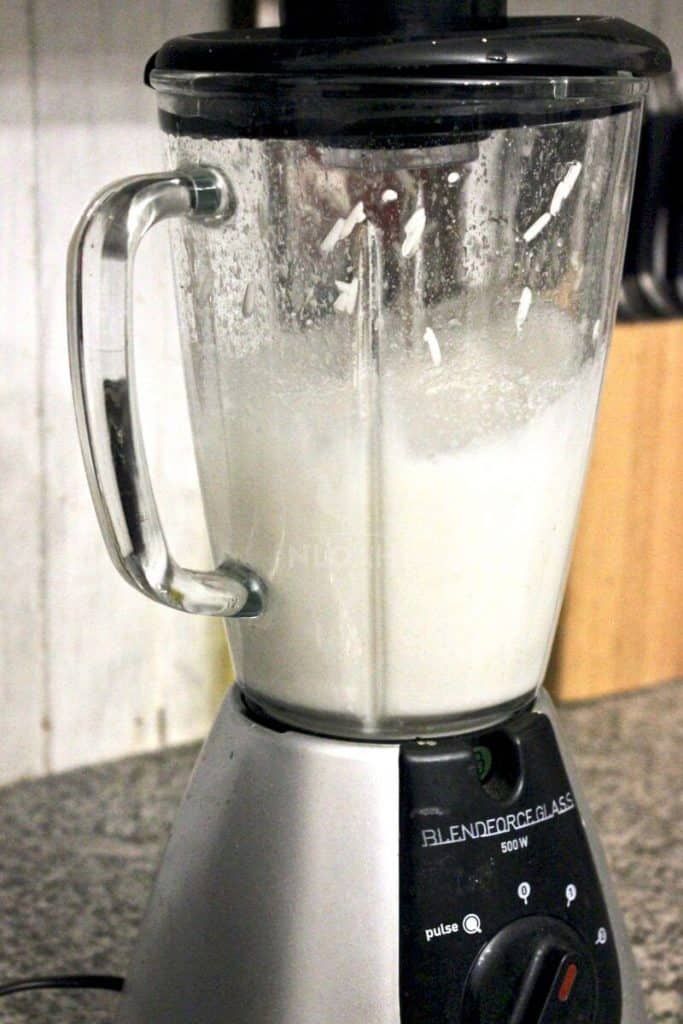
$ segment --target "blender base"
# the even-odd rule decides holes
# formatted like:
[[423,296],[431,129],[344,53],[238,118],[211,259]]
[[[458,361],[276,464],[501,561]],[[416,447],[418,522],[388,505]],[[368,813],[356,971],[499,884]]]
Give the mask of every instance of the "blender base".
[[437,740],[381,743],[329,739],[253,721],[236,688],[227,698],[199,758],[161,863],[126,982],[117,1024],[342,1024],[496,1024],[501,1021],[547,1024],[646,1024],[635,968],[596,833],[561,736],[550,699],[542,692],[533,707],[487,731]]

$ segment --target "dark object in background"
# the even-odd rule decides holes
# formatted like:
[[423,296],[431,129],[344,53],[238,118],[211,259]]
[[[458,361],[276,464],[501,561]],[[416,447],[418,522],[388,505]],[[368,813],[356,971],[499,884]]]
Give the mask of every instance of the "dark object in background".
[[243,29],[252,28],[257,25],[257,11],[258,5],[257,0],[231,0],[231,2],[226,4],[226,10],[227,22],[232,29]]
[[683,316],[683,198],[679,179],[683,166],[683,104],[673,73],[653,82],[647,104],[643,126],[618,316],[623,320],[642,320]]

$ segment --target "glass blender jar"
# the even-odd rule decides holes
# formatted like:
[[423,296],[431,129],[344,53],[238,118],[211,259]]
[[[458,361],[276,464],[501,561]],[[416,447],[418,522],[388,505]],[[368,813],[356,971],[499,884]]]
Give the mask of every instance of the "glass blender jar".
[[[397,35],[342,44],[332,38],[334,10],[318,26],[308,7],[292,4],[282,31],[191,37],[166,44],[148,67],[174,173],[106,195],[82,232],[83,290],[74,350],[77,394],[100,515],[119,569],[150,596],[188,611],[236,617],[228,627],[238,678],[247,696],[274,716],[330,734],[393,737],[447,732],[529,702],[542,680],[558,614],[615,307],[645,78],[622,72],[653,67],[662,57],[643,33],[619,32],[612,22],[569,21],[461,31],[458,5],[430,10],[441,39]],[[185,212],[172,226],[178,301],[196,452],[216,572],[183,574],[168,555],[148,484],[126,364],[110,373],[115,351],[123,358],[125,329],[100,288],[124,273],[124,257],[154,220]],[[574,73],[548,73],[560,38]],[[112,435],[121,429],[131,445],[112,469]],[[88,340],[103,335],[106,344],[88,349]]]
[[[307,5],[303,0],[286,0],[282,28],[183,37],[166,43],[150,60],[145,77],[156,93],[170,171],[113,184],[87,210],[71,245],[70,320],[74,394],[90,483],[104,536],[119,572],[148,596],[183,611],[226,617],[244,715],[279,734],[336,738],[327,749],[349,750],[347,739],[368,741],[366,750],[400,751],[402,742],[477,733],[532,705],[544,675],[561,601],[619,287],[646,77],[670,66],[664,44],[624,22],[600,18],[508,19],[499,2]],[[204,505],[216,567],[208,572],[181,568],[168,551],[145,463],[134,393],[130,285],[135,248],[150,226],[170,217],[187,388]],[[470,993],[453,1020],[510,1020]],[[521,783],[487,791],[486,799],[511,801]],[[575,1021],[637,1020],[587,1012]],[[409,1008],[407,1020],[437,1019]]]

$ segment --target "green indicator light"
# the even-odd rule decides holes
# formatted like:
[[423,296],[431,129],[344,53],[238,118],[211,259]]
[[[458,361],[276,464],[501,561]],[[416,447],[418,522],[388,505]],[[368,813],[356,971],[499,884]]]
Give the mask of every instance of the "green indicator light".
[[489,776],[491,772],[493,760],[491,752],[489,748],[485,746],[474,746],[474,753],[479,779],[481,782],[485,782]]

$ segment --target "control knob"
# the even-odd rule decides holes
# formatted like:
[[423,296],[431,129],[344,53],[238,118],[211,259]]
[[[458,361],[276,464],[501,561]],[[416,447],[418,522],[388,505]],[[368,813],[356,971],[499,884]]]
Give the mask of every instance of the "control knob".
[[597,1001],[595,969],[590,954],[578,933],[562,921],[547,916],[528,916],[509,924],[496,934],[480,952],[470,972],[464,996],[463,1015],[464,1024],[591,1024],[595,1021]]

